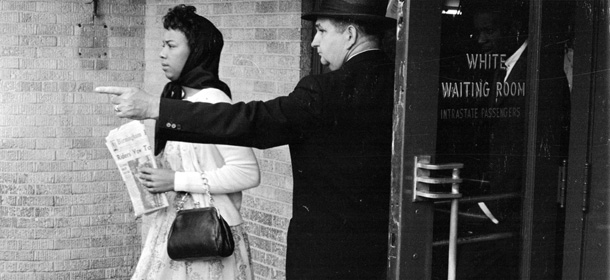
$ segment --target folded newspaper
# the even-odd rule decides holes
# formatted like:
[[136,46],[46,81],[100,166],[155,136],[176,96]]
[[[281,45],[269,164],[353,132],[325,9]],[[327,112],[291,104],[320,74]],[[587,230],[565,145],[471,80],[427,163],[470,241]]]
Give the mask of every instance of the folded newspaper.
[[136,175],[140,167],[157,167],[151,145],[145,133],[145,127],[140,121],[132,121],[112,130],[111,130],[106,138],[106,144],[119,170],[132,202],[135,216],[138,217],[144,214],[158,210],[168,206],[168,201],[164,193],[151,194],[143,185],[141,181]]

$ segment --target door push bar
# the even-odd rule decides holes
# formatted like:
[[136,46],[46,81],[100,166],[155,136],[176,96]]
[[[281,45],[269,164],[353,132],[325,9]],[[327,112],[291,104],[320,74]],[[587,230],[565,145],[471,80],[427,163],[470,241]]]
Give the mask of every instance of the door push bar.
[[[431,156],[415,156],[414,160],[413,181],[413,187],[412,191],[413,197],[413,202],[436,200],[451,200],[450,222],[448,264],[448,280],[456,280],[456,264],[457,242],[458,210],[458,199],[463,196],[459,191],[459,184],[463,181],[459,176],[460,169],[464,167],[462,163],[437,164],[430,164]],[[430,177],[431,171],[436,171],[438,170],[452,170],[452,174],[451,178],[434,178]],[[434,191],[431,185],[439,185],[442,184],[451,184],[451,192],[442,192]]]

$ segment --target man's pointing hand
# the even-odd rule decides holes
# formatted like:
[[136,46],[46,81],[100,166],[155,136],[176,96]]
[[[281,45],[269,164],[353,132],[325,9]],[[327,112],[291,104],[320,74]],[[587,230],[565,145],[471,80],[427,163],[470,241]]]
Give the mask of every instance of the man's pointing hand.
[[132,87],[121,87],[104,86],[100,87],[96,87],[95,91],[99,93],[112,95],[111,102],[114,106],[114,110],[117,116],[121,118],[127,118],[136,120],[151,119],[157,119],[159,114],[160,98],[152,95],[138,88]]

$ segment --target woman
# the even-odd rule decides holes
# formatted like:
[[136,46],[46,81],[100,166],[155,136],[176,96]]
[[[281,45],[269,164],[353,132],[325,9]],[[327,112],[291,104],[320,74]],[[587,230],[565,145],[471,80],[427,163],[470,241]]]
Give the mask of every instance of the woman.
[[[257,186],[259,182],[259,168],[255,157],[251,148],[232,146],[165,141],[161,139],[155,139],[159,162],[160,169],[146,168],[140,169],[139,177],[151,193],[166,192],[171,206],[153,214],[150,229],[139,261],[132,279],[157,279],[161,280],[180,279],[253,279],[248,241],[242,225],[243,221],[239,213],[243,190]],[[160,54],[163,70],[170,81],[163,90],[162,97],[169,98],[182,99],[193,102],[230,102],[230,92],[228,86],[218,79],[218,66],[223,43],[222,34],[211,22],[195,13],[195,7],[180,5],[170,9],[163,19],[165,31],[162,50]],[[168,232],[175,217],[177,204],[187,193],[185,208],[192,208],[195,202],[202,206],[208,205],[208,197],[204,196],[206,186],[212,195],[214,204],[231,227],[235,241],[235,251],[231,256],[210,261],[173,261],[168,256],[166,247]]]

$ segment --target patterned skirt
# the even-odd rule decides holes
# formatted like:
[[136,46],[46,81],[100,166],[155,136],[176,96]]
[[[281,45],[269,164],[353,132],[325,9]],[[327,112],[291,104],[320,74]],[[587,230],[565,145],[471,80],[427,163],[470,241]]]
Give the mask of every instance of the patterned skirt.
[[134,274],[131,279],[134,280],[250,280],[254,279],[251,263],[251,256],[247,236],[245,231],[241,225],[231,227],[232,233],[235,240],[235,250],[232,256],[208,261],[175,261],[170,259],[167,253],[167,239],[170,228],[176,214],[175,207],[171,206],[153,213],[152,214],[150,226],[144,246]]

